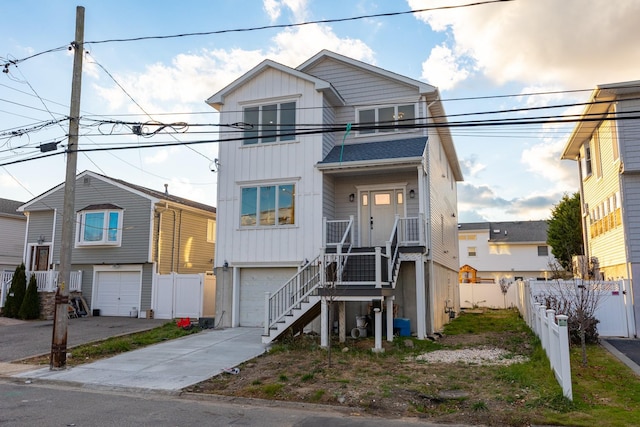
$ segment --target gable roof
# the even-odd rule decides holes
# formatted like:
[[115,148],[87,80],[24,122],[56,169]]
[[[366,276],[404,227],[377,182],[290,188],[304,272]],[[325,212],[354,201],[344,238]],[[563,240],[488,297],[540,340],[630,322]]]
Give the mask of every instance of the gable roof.
[[18,208],[24,203],[22,202],[8,199],[0,198],[0,216],[9,217],[13,217],[26,220],[26,216],[25,218],[24,215],[18,213]]
[[599,85],[592,91],[591,96],[580,117],[581,119],[588,118],[591,120],[583,121],[579,121],[576,125],[566,144],[561,156],[561,160],[577,160],[579,156],[581,146],[592,137],[591,136],[600,123],[605,117],[616,99],[621,96],[640,93],[640,80],[625,82]]
[[[170,202],[175,203],[210,212],[216,213],[216,208],[211,206],[187,199],[147,188],[118,179],[99,174],[92,171],[87,170],[80,173],[76,176],[76,181],[86,176],[94,177],[101,180],[129,191],[140,195],[148,199],[153,203]],[[27,210],[28,207],[49,195],[63,188],[65,183],[62,183],[58,185],[23,204],[17,210],[21,212]]]
[[514,244],[521,243],[535,243],[546,244],[548,223],[544,220],[536,221],[491,222],[459,223],[459,231],[489,231],[489,243],[510,243]]
[[426,146],[427,137],[419,137],[407,139],[353,144],[339,145],[334,146],[321,162],[317,164],[318,169],[330,169],[338,167],[361,166],[368,164],[392,163],[421,163]]
[[243,85],[268,68],[272,68],[279,71],[310,82],[314,84],[317,91],[322,92],[326,95],[328,99],[336,105],[344,105],[345,102],[332,85],[328,82],[271,60],[267,59],[262,62],[222,89],[204,101],[208,104],[218,110],[222,106],[227,95]]

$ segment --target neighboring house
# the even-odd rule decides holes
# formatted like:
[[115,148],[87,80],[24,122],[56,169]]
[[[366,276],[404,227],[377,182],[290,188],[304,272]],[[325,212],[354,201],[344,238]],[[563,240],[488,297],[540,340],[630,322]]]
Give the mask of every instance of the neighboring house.
[[26,222],[26,217],[17,210],[23,202],[0,198],[0,272],[7,270],[13,271],[22,262],[23,256]]
[[532,279],[545,280],[552,277],[555,260],[551,252],[551,248],[546,244],[547,236],[547,221],[517,221],[513,222],[491,222],[461,223],[458,227],[460,266],[459,283],[500,283],[501,279],[511,282],[520,279]]
[[[171,273],[203,273],[213,269],[216,208],[168,194],[166,185],[163,193],[89,171],[77,174],[75,197],[75,228],[72,246],[72,274],[70,290],[80,291],[92,310],[99,309],[102,316],[129,316],[134,309],[140,312],[151,309],[153,275]],[[64,184],[60,184],[18,208],[28,218],[25,247],[25,264],[29,272],[37,272],[39,289],[53,290],[57,282],[60,259]]]
[[322,342],[326,344],[329,302],[336,301],[341,333],[357,324],[356,317],[370,315],[375,307],[385,311],[387,329],[393,327],[393,317],[409,319],[411,332],[421,338],[440,330],[449,318],[444,309],[457,300],[458,257],[456,183],[463,178],[437,87],[325,50],[294,69],[267,59],[205,101],[220,112],[220,123],[231,124],[231,129],[222,132],[219,147],[218,205],[219,217],[216,252],[217,290],[216,321],[225,326],[264,326],[266,343],[290,327],[298,330],[320,314]]
[[[592,277],[608,280],[622,278],[631,280],[632,293],[631,302],[640,298],[640,208],[640,140],[638,132],[640,121],[637,113],[640,108],[640,81],[598,85],[592,95],[565,147],[561,159],[576,160],[580,179],[580,190],[586,265]],[[636,330],[640,330],[640,305],[636,301],[634,308]]]
[[11,282],[12,272],[14,272],[17,266],[21,264],[23,257],[24,243],[26,223],[26,216],[16,211],[23,202],[0,198],[0,308],[3,307]]

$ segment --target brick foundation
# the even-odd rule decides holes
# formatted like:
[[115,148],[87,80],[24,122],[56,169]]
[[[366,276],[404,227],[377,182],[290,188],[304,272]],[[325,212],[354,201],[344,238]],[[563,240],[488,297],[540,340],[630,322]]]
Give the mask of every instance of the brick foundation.
[[[54,318],[55,306],[55,292],[39,292],[40,302],[40,319],[51,320]],[[71,292],[70,297],[77,297],[82,296],[81,292]]]

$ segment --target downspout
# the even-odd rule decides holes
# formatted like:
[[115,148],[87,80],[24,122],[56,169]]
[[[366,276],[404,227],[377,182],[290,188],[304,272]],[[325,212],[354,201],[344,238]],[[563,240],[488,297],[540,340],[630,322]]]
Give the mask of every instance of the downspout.
[[48,269],[50,268],[54,269],[52,263],[53,265],[53,254],[55,247],[55,236],[56,232],[57,214],[57,208],[55,208],[54,211],[54,215],[52,227],[51,247],[50,247],[48,263],[49,264]]

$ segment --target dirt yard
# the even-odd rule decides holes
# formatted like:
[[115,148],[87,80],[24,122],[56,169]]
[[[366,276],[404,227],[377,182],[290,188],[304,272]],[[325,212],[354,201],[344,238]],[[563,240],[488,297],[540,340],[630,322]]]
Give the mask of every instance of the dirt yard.
[[526,377],[531,369],[542,369],[531,365],[538,363],[529,361],[534,355],[534,337],[520,326],[513,329],[479,333],[475,331],[444,336],[434,341],[398,337],[391,343],[384,341],[385,353],[372,353],[373,338],[349,339],[344,343],[333,342],[331,353],[319,347],[318,336],[306,336],[289,339],[273,346],[271,352],[239,366],[239,374],[226,373],[190,387],[184,391],[277,400],[315,403],[347,407],[353,412],[385,417],[420,417],[433,422],[493,425],[527,425],[536,418],[536,414],[557,392],[551,375],[550,390],[530,386]]

